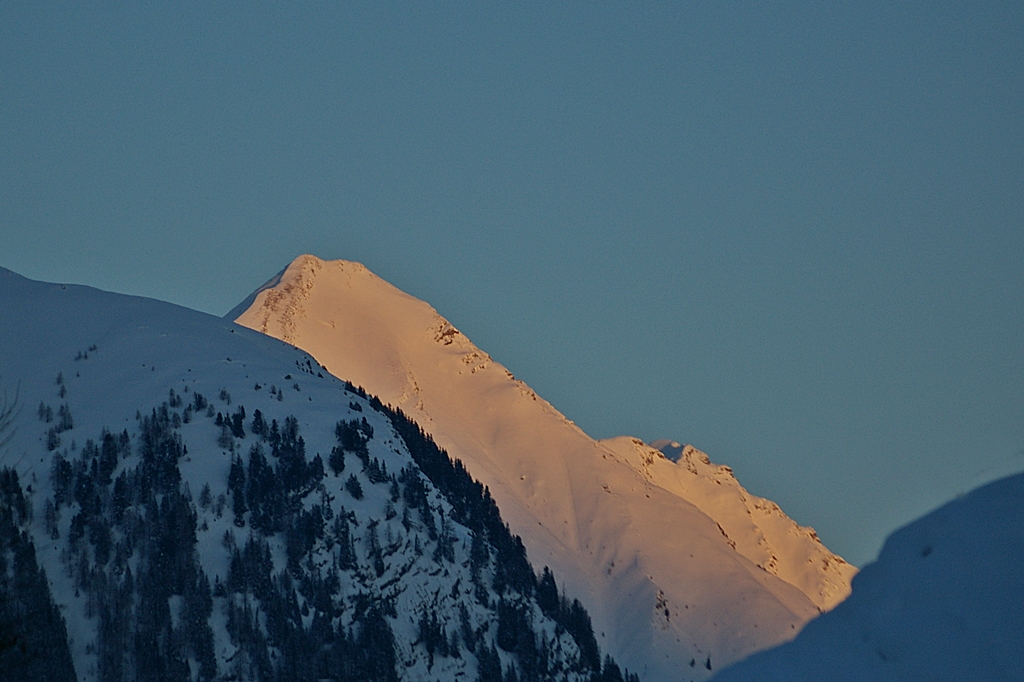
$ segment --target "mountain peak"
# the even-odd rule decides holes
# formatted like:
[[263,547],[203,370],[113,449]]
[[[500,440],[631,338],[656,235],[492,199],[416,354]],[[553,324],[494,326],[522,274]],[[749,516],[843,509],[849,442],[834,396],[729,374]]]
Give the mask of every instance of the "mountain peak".
[[[302,254],[296,258],[287,266],[254,291],[223,317],[233,321],[253,306],[257,298],[264,292],[274,290],[301,291],[312,287],[319,272],[326,267],[346,272],[350,274],[365,274],[377,278],[363,264],[353,261],[340,260],[326,261],[312,254]],[[283,291],[276,291],[275,298],[281,295]]]
[[[579,598],[591,612],[601,647],[647,679],[674,679],[682,666],[711,656],[718,666],[793,637],[803,624],[847,594],[853,570],[767,501],[746,494],[727,467],[714,465],[698,450],[669,441],[668,448],[679,448],[679,465],[635,438],[596,442],[471,341],[428,304],[401,291],[355,263],[302,256],[250,297],[251,304],[236,317],[238,323],[278,338],[309,352],[332,374],[364,388],[410,416],[490,491],[514,533],[520,535],[534,563],[552,566],[570,596]],[[762,505],[762,529],[740,497]]]

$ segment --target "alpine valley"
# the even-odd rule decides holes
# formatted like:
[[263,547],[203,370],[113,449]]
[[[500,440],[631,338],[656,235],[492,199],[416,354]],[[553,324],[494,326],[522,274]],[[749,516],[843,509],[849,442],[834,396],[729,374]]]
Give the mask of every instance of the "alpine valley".
[[629,436],[595,442],[424,303],[396,289],[356,263],[302,256],[223,319],[153,300],[31,280],[0,270],[0,680],[581,680],[699,680],[756,652],[793,639],[807,622],[846,598],[855,569],[822,546],[811,529],[796,525],[772,502],[747,493],[725,466],[714,465],[701,451],[669,441],[647,445]]

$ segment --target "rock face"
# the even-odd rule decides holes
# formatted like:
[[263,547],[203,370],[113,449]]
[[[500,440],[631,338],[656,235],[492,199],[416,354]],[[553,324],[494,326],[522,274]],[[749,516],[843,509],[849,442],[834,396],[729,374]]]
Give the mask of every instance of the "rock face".
[[715,676],[715,681],[784,682],[830,679],[871,682],[931,680],[958,680],[999,681],[1024,679],[1024,648],[1020,645],[1024,627],[1022,567],[1024,563],[1024,473],[986,485],[891,534],[875,563],[866,566],[853,582],[852,596],[832,611],[810,624],[794,641],[752,657]]
[[580,598],[590,611],[600,646],[647,680],[702,679],[719,667],[792,638],[806,622],[845,598],[855,569],[822,546],[812,530],[797,526],[772,503],[748,494],[725,467],[713,466],[703,453],[687,448],[676,463],[630,437],[596,442],[469,340],[427,304],[396,289],[357,263],[302,256],[228,315],[238,323],[293,344],[313,355],[329,372],[362,387],[410,416],[490,490],[513,532],[521,536],[535,566],[549,565],[570,596]]

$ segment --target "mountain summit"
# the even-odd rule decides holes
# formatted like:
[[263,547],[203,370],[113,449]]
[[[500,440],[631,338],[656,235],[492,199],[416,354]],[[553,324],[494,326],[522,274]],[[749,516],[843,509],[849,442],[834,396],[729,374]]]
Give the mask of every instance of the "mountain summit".
[[489,490],[513,532],[521,537],[535,565],[550,565],[569,596],[579,598],[590,611],[600,646],[647,680],[703,679],[720,667],[792,638],[808,621],[846,598],[855,568],[825,548],[811,529],[796,525],[775,504],[744,491],[728,467],[713,465],[705,454],[689,446],[678,450],[678,462],[667,459],[661,451],[629,437],[596,442],[425,303],[399,290],[356,262],[324,260],[302,255],[228,315],[238,323],[290,343],[311,354],[328,372],[362,387],[410,416]]

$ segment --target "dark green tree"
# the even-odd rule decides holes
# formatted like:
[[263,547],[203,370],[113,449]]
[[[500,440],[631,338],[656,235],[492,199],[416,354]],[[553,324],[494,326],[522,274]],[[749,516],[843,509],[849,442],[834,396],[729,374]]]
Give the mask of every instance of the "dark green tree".
[[346,490],[357,500],[362,499],[363,495],[362,487],[359,481],[353,473],[346,481],[345,486]]

